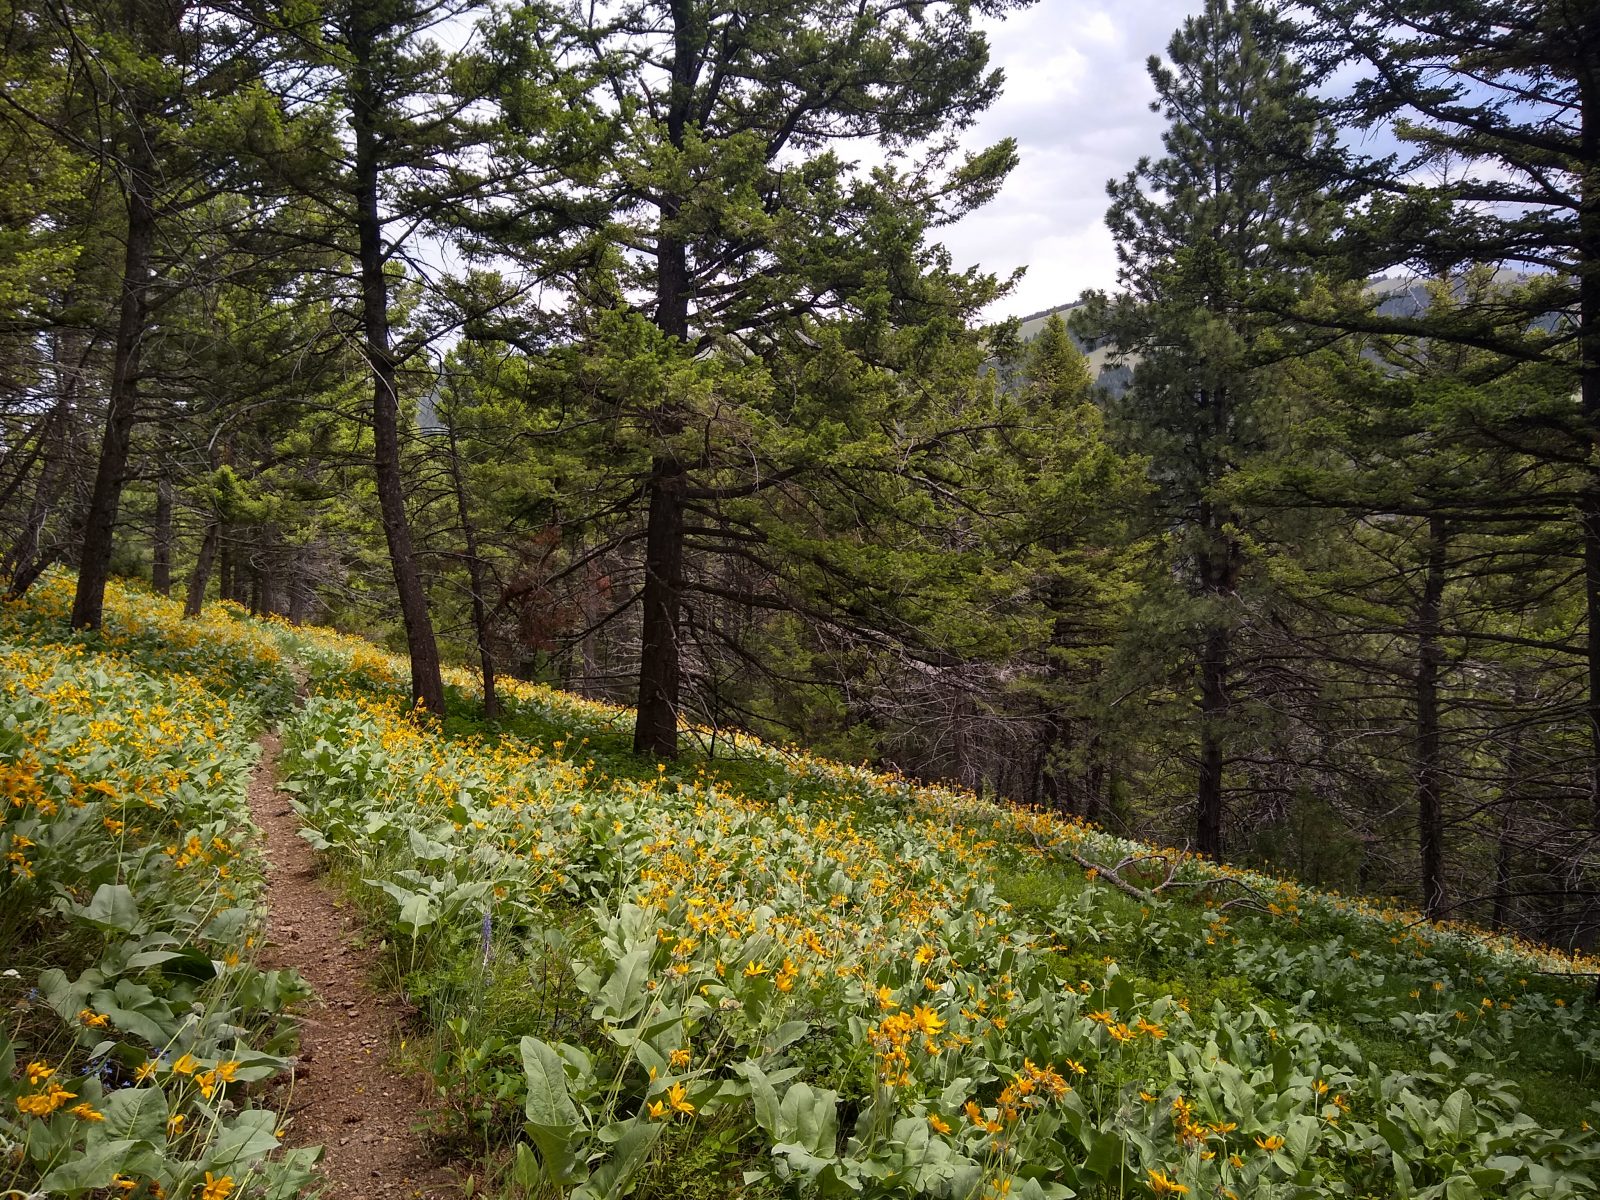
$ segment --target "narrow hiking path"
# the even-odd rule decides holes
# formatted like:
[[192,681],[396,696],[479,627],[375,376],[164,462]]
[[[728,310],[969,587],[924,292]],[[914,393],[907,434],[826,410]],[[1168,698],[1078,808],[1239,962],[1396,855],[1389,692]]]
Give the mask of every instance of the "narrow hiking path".
[[320,1169],[331,1200],[390,1197],[400,1200],[448,1200],[459,1195],[452,1172],[433,1161],[413,1128],[423,1112],[423,1093],[416,1080],[392,1070],[386,1061],[401,1032],[395,1003],[369,988],[375,955],[354,944],[361,930],[320,879],[312,849],[298,834],[299,822],[285,794],[276,788],[280,739],[270,732],[261,737],[262,755],[249,784],[249,802],[254,820],[264,833],[269,934],[262,965],[297,970],[316,992],[312,1008],[301,1017],[299,1060],[289,1092],[288,1145],[326,1147]]

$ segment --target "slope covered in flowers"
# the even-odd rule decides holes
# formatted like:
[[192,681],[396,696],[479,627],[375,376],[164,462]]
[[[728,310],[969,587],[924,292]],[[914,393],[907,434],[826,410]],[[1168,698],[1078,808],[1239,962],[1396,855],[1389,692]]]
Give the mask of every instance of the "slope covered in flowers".
[[[398,978],[433,1022],[431,1069],[458,1128],[469,1126],[520,1194],[1000,1196],[1590,1196],[1600,1187],[1600,1142],[1591,1131],[1597,1044],[1583,961],[1134,844],[1077,824],[719,734],[719,759],[641,765],[620,748],[628,713],[541,688],[513,685],[513,712],[497,730],[447,735],[402,713],[400,671],[367,648],[321,634],[284,634],[313,674],[314,697],[290,724],[288,767],[312,841],[342,867],[392,941]],[[1095,876],[1121,864],[1121,891]]]
[[[283,1037],[274,1020],[295,986],[249,966],[256,891],[239,794],[261,722],[284,719],[284,772],[311,841],[366,913],[421,1026],[405,1052],[439,1089],[438,1139],[507,1195],[596,1197],[833,1196],[1578,1197],[1600,1192],[1600,1141],[1593,1133],[1600,1045],[1584,961],[1125,841],[1081,825],[727,735],[688,731],[701,750],[676,764],[640,763],[625,751],[628,712],[529,684],[510,684],[510,713],[492,729],[475,724],[469,675],[452,678],[456,710],[426,722],[403,712],[404,671],[366,642],[222,613],[188,624],[165,602],[118,593],[106,637],[67,637],[61,581],[0,617],[6,876],[7,963],[6,1002],[18,1010],[0,1124],[11,1187],[210,1199],[292,1194],[303,1160],[274,1151],[275,1115],[252,1109],[252,1081],[275,1070]],[[306,676],[308,699],[294,707],[293,670]]]
[[260,879],[251,863],[245,788],[263,722],[288,710],[295,684],[269,631],[219,615],[186,625],[174,607],[113,591],[104,636],[67,633],[71,580],[51,577],[24,602],[0,605],[0,990],[8,1019],[0,1032],[0,1191],[7,1195],[239,1198],[299,1196],[315,1152],[280,1150],[280,1113],[257,1105],[256,1086],[282,1069],[291,1033],[278,1018],[304,992],[296,978],[251,965],[258,932]]

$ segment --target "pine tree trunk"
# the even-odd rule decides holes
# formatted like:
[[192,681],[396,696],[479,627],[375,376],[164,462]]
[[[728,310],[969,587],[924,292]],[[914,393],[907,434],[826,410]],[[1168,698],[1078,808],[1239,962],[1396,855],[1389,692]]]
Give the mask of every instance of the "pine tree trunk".
[[219,580],[218,597],[220,601],[232,601],[235,583],[235,565],[234,542],[231,521],[219,521],[217,550],[218,554],[218,576]]
[[379,102],[371,90],[371,65],[376,54],[374,31],[363,26],[352,38],[352,121],[355,155],[354,189],[365,348],[373,384],[372,419],[376,489],[408,646],[413,704],[436,716],[444,712],[444,694],[439,653],[407,515],[401,466],[397,372],[390,344],[388,295],[379,200]]
[[72,628],[98,628],[102,622],[105,591],[109,577],[115,529],[137,415],[137,389],[147,314],[147,300],[156,227],[153,199],[154,167],[145,137],[130,138],[127,193],[127,233],[118,322],[104,436],[85,522],[76,591],[71,616]]
[[1443,521],[1436,517],[1429,520],[1425,575],[1417,615],[1417,659],[1415,677],[1416,737],[1415,789],[1418,817],[1421,891],[1425,914],[1434,919],[1443,911],[1445,895],[1443,860],[1444,828],[1442,806],[1442,744],[1438,684],[1443,652],[1440,642],[1442,597],[1445,583],[1446,532]]
[[449,440],[450,472],[466,552],[474,629],[479,653],[484,715],[487,720],[500,716],[500,706],[496,689],[496,672],[491,640],[486,599],[487,583],[485,565],[480,555],[475,528],[472,522],[459,462],[459,448],[453,420],[447,418],[445,422]]
[[212,568],[221,538],[221,519],[213,515],[207,522],[200,547],[188,582],[184,612],[184,618],[197,618],[201,613]]
[[679,749],[677,740],[680,672],[678,639],[684,530],[683,495],[687,477],[674,459],[664,458],[654,461],[650,486],[643,595],[642,644],[637,716],[633,749],[637,754],[660,758],[676,758]]
[[[646,539],[645,576],[642,599],[642,641],[634,752],[656,758],[677,758],[681,671],[679,637],[684,549],[684,497],[688,477],[682,464],[670,454],[654,457],[647,489],[649,500]],[[686,341],[688,334],[689,278],[686,248],[664,232],[658,239],[657,326],[668,335]],[[658,421],[657,435],[668,440],[682,428],[680,415],[666,410]]]
[[170,481],[163,477],[158,480],[152,549],[152,588],[158,595],[166,596],[170,595],[171,584],[173,521],[173,490]]
[[[1207,464],[1207,491],[1202,493],[1198,507],[1198,523],[1203,545],[1197,556],[1200,595],[1205,606],[1204,629],[1200,660],[1199,766],[1196,812],[1196,851],[1219,860],[1223,854],[1227,722],[1231,707],[1229,680],[1233,629],[1226,613],[1237,585],[1239,551],[1229,530],[1231,515],[1214,501],[1208,491],[1227,473],[1227,463],[1219,457]],[[1231,396],[1228,387],[1200,392],[1201,407],[1210,421],[1210,439],[1216,447],[1225,447],[1231,432]]]
[[1206,633],[1201,664],[1200,747],[1197,796],[1196,851],[1216,859],[1222,856],[1224,806],[1224,723],[1228,715],[1230,704],[1227,682],[1231,636],[1227,626],[1215,625]]
[[[1600,446],[1600,77],[1591,71],[1581,77],[1581,159],[1587,170],[1579,182],[1580,202],[1578,221],[1577,270],[1579,289],[1580,404],[1585,432],[1593,445]],[[1591,463],[1587,467],[1579,502],[1584,551],[1588,681],[1587,714],[1590,730],[1590,783],[1591,823],[1600,828],[1600,467]]]
[[287,617],[291,624],[298,626],[304,623],[309,606],[309,585],[295,569],[291,568],[286,586],[287,596]]
[[1495,863],[1495,885],[1490,927],[1503,932],[1510,924],[1511,904],[1510,886],[1512,878],[1514,849],[1513,844],[1514,817],[1512,809],[1508,805],[1502,811]]
[[1105,796],[1108,768],[1104,744],[1099,734],[1091,734],[1085,751],[1086,761],[1083,796],[1080,814],[1086,822],[1097,822],[1101,819]]
[[71,405],[69,387],[54,407],[40,435],[44,461],[23,526],[5,557],[4,566],[10,574],[7,595],[13,599],[23,596],[44,571],[60,557],[63,546],[46,547],[42,545],[44,529],[50,513],[60,500],[69,474],[67,458],[69,451],[68,425]]

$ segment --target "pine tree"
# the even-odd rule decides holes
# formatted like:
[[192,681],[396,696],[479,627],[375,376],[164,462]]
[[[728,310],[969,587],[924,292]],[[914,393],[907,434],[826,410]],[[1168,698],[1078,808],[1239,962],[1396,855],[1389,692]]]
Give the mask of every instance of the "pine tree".
[[[796,352],[815,336],[808,324],[842,313],[861,318],[850,353],[869,360],[884,330],[918,321],[934,324],[977,309],[993,288],[975,278],[957,296],[954,277],[922,243],[927,230],[991,196],[1015,158],[1010,142],[958,161],[954,140],[999,91],[1000,75],[987,66],[987,44],[968,5],[780,1],[751,9],[716,0],[637,0],[609,9],[589,9],[565,35],[616,107],[618,144],[580,183],[605,199],[593,269],[574,281],[594,315],[580,332],[602,355],[601,338],[641,347],[664,370],[640,370],[634,381],[654,391],[612,396],[613,410],[649,447],[635,486],[644,512],[641,651],[635,748],[658,758],[676,754],[681,688],[680,635],[691,537],[737,550],[738,534],[691,533],[691,508],[750,498],[795,477],[803,466],[781,446],[761,448],[779,396],[759,367],[739,383],[733,365]],[[854,169],[830,148],[853,139],[876,139],[891,162],[873,173]],[[931,270],[950,279],[935,296],[919,280]],[[641,332],[623,314],[649,321],[653,335]],[[1014,5],[998,0],[981,10],[999,14]],[[719,355],[721,366],[701,369],[704,355]],[[740,460],[751,468],[743,480],[731,478]],[[806,419],[824,424],[832,418],[820,409]]]
[[[1460,814],[1487,807],[1489,791],[1474,760],[1498,742],[1496,707],[1505,699],[1486,683],[1541,660],[1545,678],[1557,678],[1567,647],[1540,637],[1536,613],[1571,596],[1560,507],[1573,479],[1571,468],[1542,461],[1538,445],[1517,445],[1516,425],[1535,412],[1554,425],[1568,405],[1552,369],[1527,366],[1506,375],[1490,354],[1447,341],[1371,336],[1353,344],[1316,386],[1316,420],[1279,461],[1257,464],[1239,490],[1263,507],[1333,514],[1316,550],[1302,551],[1280,581],[1296,614],[1289,619],[1308,654],[1333,667],[1326,690],[1335,725],[1362,730],[1374,779],[1388,771],[1409,776],[1417,843],[1417,893],[1430,916],[1445,914],[1447,889],[1472,875],[1466,864],[1483,859]],[[1495,281],[1492,266],[1428,285],[1429,308],[1443,321],[1452,309],[1519,300]],[[1368,788],[1383,806],[1401,807],[1401,795],[1374,781]]]
[[1310,0],[1299,37],[1332,83],[1347,83],[1326,105],[1331,116],[1366,133],[1380,131],[1398,138],[1400,151],[1376,157],[1355,150],[1286,160],[1365,199],[1364,216],[1337,245],[1359,270],[1388,270],[1400,264],[1432,276],[1475,264],[1504,265],[1533,272],[1538,286],[1439,316],[1385,316],[1366,310],[1321,315],[1336,328],[1411,333],[1494,351],[1501,369],[1528,361],[1563,364],[1580,399],[1562,456],[1590,461],[1575,503],[1583,544],[1588,675],[1586,713],[1590,744],[1585,766],[1594,819],[1600,820],[1600,468],[1591,451],[1600,437],[1600,69],[1600,9],[1588,0]]
[[491,129],[472,111],[491,83],[468,55],[449,55],[432,36],[447,20],[466,26],[486,8],[476,0],[440,6],[416,0],[343,0],[317,11],[290,11],[304,22],[290,31],[296,71],[281,73],[287,86],[318,91],[337,129],[318,146],[273,164],[284,185],[301,194],[299,235],[308,245],[334,245],[347,257],[346,287],[360,326],[351,331],[359,340],[370,377],[369,423],[376,497],[410,660],[412,701],[430,713],[443,712],[444,692],[438,642],[408,508],[404,466],[406,369],[430,337],[421,328],[397,339],[398,295],[421,276],[412,257],[422,233],[450,240],[454,222],[446,215],[464,208],[477,189],[492,190],[467,160],[492,139]]
[[1242,462],[1265,450],[1257,409],[1271,389],[1271,365],[1283,352],[1269,308],[1295,293],[1305,275],[1286,257],[1289,242],[1327,219],[1327,199],[1314,187],[1275,177],[1261,149],[1264,145],[1310,153],[1330,137],[1305,95],[1305,78],[1292,57],[1288,29],[1270,10],[1249,0],[1209,0],[1203,13],[1188,20],[1168,45],[1169,65],[1152,58],[1149,71],[1160,99],[1152,106],[1168,118],[1163,157],[1143,160],[1127,178],[1112,183],[1108,224],[1118,239],[1123,296],[1090,304],[1085,327],[1136,361],[1132,384],[1115,412],[1127,444],[1150,456],[1159,520],[1193,598],[1189,616],[1198,692],[1195,846],[1213,857],[1222,854],[1238,595],[1247,568],[1250,516],[1230,500],[1227,484]]

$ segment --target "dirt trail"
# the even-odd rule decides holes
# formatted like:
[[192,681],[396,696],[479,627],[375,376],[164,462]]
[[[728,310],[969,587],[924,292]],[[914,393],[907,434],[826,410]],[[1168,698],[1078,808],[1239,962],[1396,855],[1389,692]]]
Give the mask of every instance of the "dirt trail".
[[279,738],[269,733],[261,738],[262,755],[249,786],[250,808],[265,837],[269,937],[262,965],[297,970],[315,990],[316,998],[301,1020],[301,1045],[288,1100],[291,1120],[286,1141],[291,1146],[323,1145],[326,1149],[320,1168],[331,1200],[452,1200],[459,1195],[452,1172],[432,1161],[413,1127],[420,1119],[423,1097],[418,1082],[389,1069],[386,1058],[400,1036],[398,1011],[368,986],[374,955],[352,943],[359,931],[353,918],[318,878],[313,851],[298,835],[299,824],[285,794],[276,789]]

